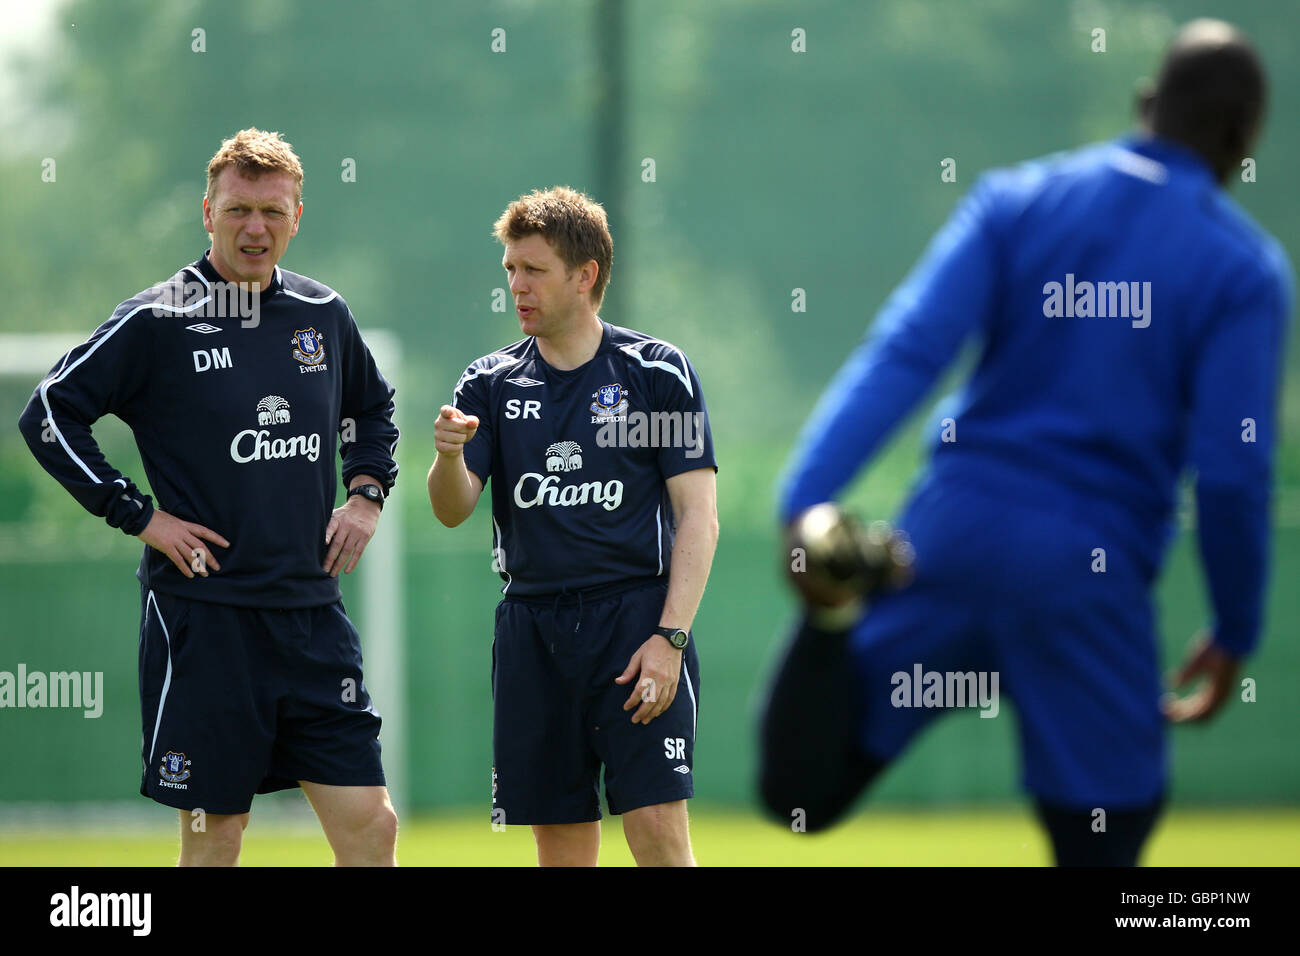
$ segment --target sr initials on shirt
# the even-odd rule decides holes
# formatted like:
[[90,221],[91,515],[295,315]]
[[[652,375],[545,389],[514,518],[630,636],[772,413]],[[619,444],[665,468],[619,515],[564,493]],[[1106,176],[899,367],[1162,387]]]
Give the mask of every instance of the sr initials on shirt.
[[540,401],[532,400],[508,399],[506,403],[505,418],[510,420],[521,419],[541,419],[540,412],[542,405]]

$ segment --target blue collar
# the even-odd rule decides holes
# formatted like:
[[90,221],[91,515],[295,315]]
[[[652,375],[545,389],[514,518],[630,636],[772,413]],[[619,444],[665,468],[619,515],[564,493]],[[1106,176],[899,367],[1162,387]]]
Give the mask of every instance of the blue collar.
[[1188,146],[1152,134],[1139,131],[1115,139],[1116,145],[1162,164],[1176,170],[1180,173],[1203,177],[1212,182],[1217,181],[1214,171],[1207,160]]

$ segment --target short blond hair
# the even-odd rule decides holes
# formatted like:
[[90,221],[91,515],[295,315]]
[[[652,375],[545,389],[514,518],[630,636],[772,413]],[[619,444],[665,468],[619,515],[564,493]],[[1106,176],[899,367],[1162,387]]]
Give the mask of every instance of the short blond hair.
[[598,264],[598,274],[589,295],[596,308],[600,308],[612,269],[613,244],[605,211],[599,203],[583,193],[565,186],[558,186],[544,191],[535,190],[511,203],[495,223],[494,235],[503,245],[536,234],[541,234],[571,271],[592,259]]
[[215,185],[221,173],[233,166],[244,178],[255,179],[269,173],[288,173],[294,180],[296,189],[295,206],[301,202],[304,175],[301,163],[291,146],[278,132],[269,132],[254,128],[248,128],[223,141],[220,148],[210,161],[207,168],[207,190],[205,196],[211,201],[215,192]]

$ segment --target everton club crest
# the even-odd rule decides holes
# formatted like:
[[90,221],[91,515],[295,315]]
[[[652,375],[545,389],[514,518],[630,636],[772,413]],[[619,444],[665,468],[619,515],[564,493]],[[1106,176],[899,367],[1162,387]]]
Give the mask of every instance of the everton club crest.
[[624,421],[629,406],[628,397],[628,391],[618,383],[602,386],[591,396],[597,400],[589,406],[593,415],[592,420],[593,424]]
[[292,342],[292,356],[298,361],[309,368],[299,369],[303,372],[325,367],[323,363],[326,357],[323,340],[325,338],[312,327],[305,330],[295,330]]
[[160,768],[160,775],[163,780],[169,783],[179,783],[188,779],[191,775],[190,767],[191,762],[184,753],[180,753],[169,751],[163,756]]

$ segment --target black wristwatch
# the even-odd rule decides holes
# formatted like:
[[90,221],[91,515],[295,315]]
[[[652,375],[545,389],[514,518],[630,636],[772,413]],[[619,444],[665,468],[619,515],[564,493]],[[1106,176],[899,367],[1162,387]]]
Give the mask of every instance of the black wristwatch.
[[382,511],[384,500],[384,494],[382,489],[379,485],[371,483],[366,483],[355,487],[349,490],[347,494],[348,499],[354,496],[362,496],[379,505]]
[[687,631],[677,628],[672,628],[660,626],[654,629],[655,633],[666,638],[675,649],[682,650],[686,647],[689,641],[689,635]]

